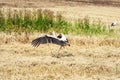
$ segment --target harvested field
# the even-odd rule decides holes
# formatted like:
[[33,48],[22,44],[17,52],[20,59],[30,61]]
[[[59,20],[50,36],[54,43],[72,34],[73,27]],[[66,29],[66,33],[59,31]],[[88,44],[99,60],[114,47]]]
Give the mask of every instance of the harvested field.
[[[120,78],[120,41],[119,39],[101,38],[96,37],[76,36],[73,38],[71,38],[71,35],[67,35],[68,39],[70,40],[71,46],[61,50],[59,55],[58,52],[59,46],[51,44],[41,45],[37,48],[32,47],[31,43],[30,42],[35,38],[42,35],[39,34],[29,35],[29,39],[25,38],[24,34],[19,36],[12,35],[8,35],[1,33],[0,38],[1,38],[0,45],[0,57],[1,55],[0,62],[0,79],[3,80],[14,80],[18,79],[25,80],[34,80],[32,79],[39,80],[76,80],[80,79],[85,80],[112,80],[116,80]],[[116,43],[113,41],[117,41]],[[27,41],[27,42],[24,41],[28,40]]]
[[[103,0],[93,0],[95,1],[86,0],[82,1],[84,0],[60,0],[62,1],[56,0],[39,0],[41,1],[35,0],[25,0],[21,1],[17,0],[1,0],[0,3],[0,7],[3,8],[34,8],[49,9],[54,11],[55,13],[59,13],[63,15],[67,20],[72,21],[77,20],[75,19],[83,18],[87,16],[93,21],[100,21],[108,25],[109,26],[112,22],[116,21],[119,25],[120,23],[120,14],[119,16],[120,11],[119,4],[120,6],[120,1],[118,0],[111,0],[107,1]],[[92,4],[86,4],[90,2],[91,2],[92,1]],[[117,3],[118,5],[118,6],[115,4],[112,3]],[[107,3],[111,3],[112,4],[107,4]],[[104,1],[104,5],[103,3]]]
[[[37,37],[44,35],[46,33],[30,33],[27,35],[23,33],[22,35],[11,33],[12,34],[1,32],[0,35],[0,80],[119,80],[120,78],[120,40],[119,36],[115,37],[114,36],[101,35],[97,36],[92,36],[78,35],[68,34],[67,36],[71,44],[71,47],[67,46],[66,48],[61,50],[59,55],[58,52],[59,46],[57,45],[50,44],[40,45],[39,47],[35,48],[31,45],[31,41]],[[104,0],[101,0],[100,4],[98,4],[100,0],[94,0],[97,2],[89,2],[89,0],[81,1],[83,0],[63,0],[59,1],[55,0],[6,0],[0,0],[0,8],[18,8],[23,9],[34,8],[49,9],[64,16],[66,20],[73,21],[79,18],[83,18],[87,16],[88,16],[91,21],[100,21],[109,26],[110,26],[111,22],[116,21],[118,24],[113,28],[117,28],[119,31],[120,23],[120,15],[119,0],[109,0],[113,3],[107,3],[102,5],[102,4]],[[119,35],[119,32],[116,32],[116,35]]]

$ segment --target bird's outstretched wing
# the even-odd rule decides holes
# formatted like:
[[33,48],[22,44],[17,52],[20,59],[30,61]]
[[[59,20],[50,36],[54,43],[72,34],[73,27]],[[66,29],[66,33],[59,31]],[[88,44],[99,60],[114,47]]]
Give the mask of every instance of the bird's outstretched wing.
[[59,45],[61,45],[61,41],[59,41],[59,39],[49,36],[45,35],[45,36],[37,38],[32,41],[32,45],[36,47],[37,47],[41,44],[51,43]]

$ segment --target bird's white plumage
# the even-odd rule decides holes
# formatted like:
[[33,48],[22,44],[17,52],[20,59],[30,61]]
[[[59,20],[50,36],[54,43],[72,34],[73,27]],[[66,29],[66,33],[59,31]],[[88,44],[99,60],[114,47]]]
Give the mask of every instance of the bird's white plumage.
[[61,34],[62,37],[58,39],[62,41],[67,41],[67,40],[64,34]]
[[117,24],[117,22],[115,21],[111,23],[111,26],[116,26]]
[[67,41],[67,39],[64,34],[60,33],[62,34],[58,34],[61,35],[61,38],[57,38],[56,33],[54,31],[50,34],[52,35],[46,35],[52,37],[53,37],[61,41]]

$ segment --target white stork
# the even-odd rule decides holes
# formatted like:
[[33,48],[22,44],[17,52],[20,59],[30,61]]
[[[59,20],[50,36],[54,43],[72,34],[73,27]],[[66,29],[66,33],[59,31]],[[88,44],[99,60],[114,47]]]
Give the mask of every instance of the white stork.
[[118,24],[116,22],[112,22],[111,25],[111,27],[116,26]]
[[69,47],[70,45],[67,38],[66,38],[64,34],[60,34],[56,37],[55,35],[45,35],[41,37],[37,38],[32,41],[32,45],[35,47],[37,47],[41,44],[45,44],[50,43],[60,45],[60,49],[61,48],[68,45]]

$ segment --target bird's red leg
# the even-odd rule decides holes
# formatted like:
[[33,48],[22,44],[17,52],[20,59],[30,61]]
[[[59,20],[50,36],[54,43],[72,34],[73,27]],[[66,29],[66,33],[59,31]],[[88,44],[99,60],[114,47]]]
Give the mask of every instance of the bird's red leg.
[[60,46],[59,50],[58,51],[58,55],[59,53],[63,46]]
[[66,46],[64,46],[65,52],[67,52]]
[[65,46],[61,46],[63,47],[60,49],[64,48],[65,52],[67,51]]

